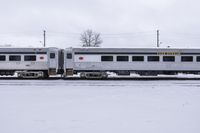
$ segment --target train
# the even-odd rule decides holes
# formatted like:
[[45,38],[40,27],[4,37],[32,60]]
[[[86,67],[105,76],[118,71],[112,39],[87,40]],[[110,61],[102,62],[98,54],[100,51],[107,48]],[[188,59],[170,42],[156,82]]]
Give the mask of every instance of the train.
[[182,48],[93,48],[85,48],[87,47],[79,48],[72,48],[72,47],[64,49],[53,47],[47,48],[0,48],[0,76],[17,75],[18,78],[48,78],[54,76],[59,75],[60,78],[65,78],[72,77],[77,74],[80,78],[84,78],[88,79],[93,78],[105,79],[109,77],[109,73],[114,73],[121,76],[128,76],[133,73],[143,76],[156,76],[160,74],[165,75],[175,75],[179,73],[194,74],[200,74],[200,49]]

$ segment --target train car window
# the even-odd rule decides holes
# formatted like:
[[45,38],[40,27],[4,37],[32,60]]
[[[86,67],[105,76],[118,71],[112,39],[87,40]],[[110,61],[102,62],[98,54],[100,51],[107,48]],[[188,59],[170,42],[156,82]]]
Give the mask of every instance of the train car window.
[[127,56],[117,56],[117,61],[128,61],[129,59],[129,57]]
[[53,59],[55,58],[55,53],[50,53],[50,58]]
[[34,55],[28,55],[24,56],[24,61],[36,61],[36,56]]
[[200,56],[197,56],[196,59],[197,62],[200,62]]
[[6,56],[4,55],[0,55],[0,61],[5,61],[6,60]]
[[182,56],[181,59],[182,62],[193,62],[193,56]]
[[21,56],[19,55],[13,55],[9,56],[9,61],[21,61]]
[[72,54],[71,53],[67,53],[67,59],[72,59]]
[[148,56],[148,61],[151,62],[159,62],[159,56]]
[[101,56],[101,61],[113,61],[113,56]]
[[200,62],[200,56],[197,56],[196,58],[196,62]]
[[163,56],[163,62],[175,62],[175,56]]
[[144,56],[132,56],[132,61],[144,61]]

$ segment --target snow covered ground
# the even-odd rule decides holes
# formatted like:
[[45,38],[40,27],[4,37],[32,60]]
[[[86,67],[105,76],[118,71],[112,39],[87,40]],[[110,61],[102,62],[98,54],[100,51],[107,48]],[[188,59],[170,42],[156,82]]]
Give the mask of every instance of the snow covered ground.
[[86,81],[48,80],[0,80],[0,133],[200,133],[200,81],[117,81]]

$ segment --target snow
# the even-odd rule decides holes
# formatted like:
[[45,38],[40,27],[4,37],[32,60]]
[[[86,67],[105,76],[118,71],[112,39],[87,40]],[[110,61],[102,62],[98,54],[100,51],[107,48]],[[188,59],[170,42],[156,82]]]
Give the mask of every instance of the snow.
[[0,133],[190,133],[200,133],[200,124],[200,103],[200,81],[174,81],[127,81],[123,80],[111,81],[113,80],[105,81],[62,80],[0,80]]

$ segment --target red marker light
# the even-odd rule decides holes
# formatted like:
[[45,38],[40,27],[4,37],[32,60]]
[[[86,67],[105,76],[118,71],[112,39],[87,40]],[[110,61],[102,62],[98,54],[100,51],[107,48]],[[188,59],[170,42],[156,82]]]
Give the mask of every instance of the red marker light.
[[84,58],[83,57],[79,57],[79,60],[83,60]]

